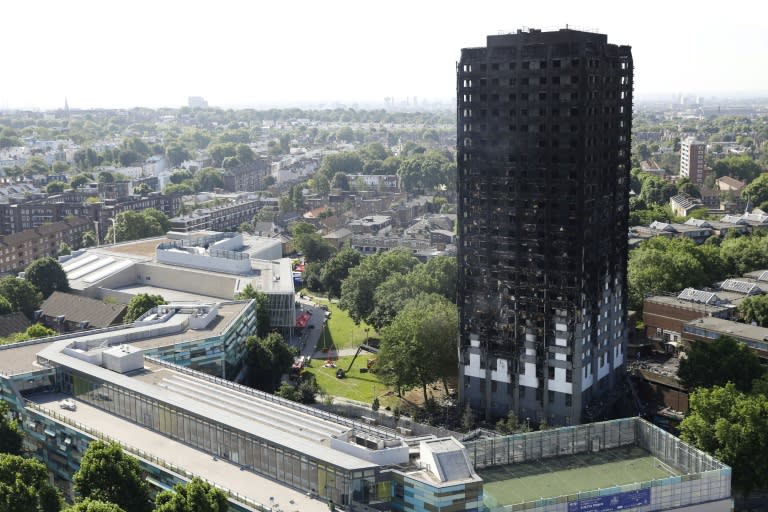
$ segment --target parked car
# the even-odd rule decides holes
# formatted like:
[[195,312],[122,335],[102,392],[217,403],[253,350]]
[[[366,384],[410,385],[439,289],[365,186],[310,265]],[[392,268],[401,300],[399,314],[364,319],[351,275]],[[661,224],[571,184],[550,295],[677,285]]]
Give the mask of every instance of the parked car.
[[59,402],[59,406],[60,408],[73,411],[76,410],[76,404],[74,400],[70,399],[64,399],[60,401]]

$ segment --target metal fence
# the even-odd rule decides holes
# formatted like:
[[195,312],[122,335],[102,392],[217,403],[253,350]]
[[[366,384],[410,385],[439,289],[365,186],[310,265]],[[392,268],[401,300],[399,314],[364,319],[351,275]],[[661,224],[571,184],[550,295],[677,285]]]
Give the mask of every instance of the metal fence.
[[731,468],[699,450],[686,444],[671,434],[640,418],[628,418],[617,420],[465,442],[468,453],[476,469],[538,461],[549,458],[597,452],[630,445],[638,446],[681,474],[664,478],[615,486],[605,489],[585,490],[574,494],[558,496],[491,508],[492,511],[544,510],[568,510],[568,503],[648,488],[652,489],[652,509],[662,510],[729,498],[731,494]]
[[377,428],[359,421],[325,411],[321,409],[308,406],[267,393],[224,379],[200,372],[190,368],[184,367],[152,357],[145,356],[146,360],[169,369],[220,385],[254,397],[278,404],[288,408],[342,425],[380,437],[389,438],[396,438],[395,434],[387,429]]

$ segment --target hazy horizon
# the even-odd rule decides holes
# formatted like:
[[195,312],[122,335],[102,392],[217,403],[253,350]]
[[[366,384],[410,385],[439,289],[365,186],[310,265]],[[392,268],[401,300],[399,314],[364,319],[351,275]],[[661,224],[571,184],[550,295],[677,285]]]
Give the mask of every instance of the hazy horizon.
[[768,52],[768,22],[755,1],[740,4],[739,10],[711,10],[695,2],[668,3],[651,0],[619,13],[615,3],[604,1],[568,2],[556,0],[539,9],[538,5],[480,0],[470,3],[447,1],[364,3],[340,0],[325,2],[296,1],[279,5],[223,0],[214,7],[168,0],[161,2],[115,0],[111,2],[38,0],[5,5],[6,25],[0,35],[4,47],[12,49],[3,56],[4,81],[0,85],[0,109],[27,109],[46,110],[63,108],[65,97],[72,109],[185,106],[189,96],[202,96],[214,107],[231,108],[310,105],[332,107],[336,104],[381,106],[387,96],[396,102],[452,103],[455,96],[455,64],[463,47],[484,46],[486,36],[527,27],[555,30],[567,26],[608,34],[609,43],[632,45],[635,68],[635,96],[637,101],[673,100],[676,94],[705,97],[734,98],[768,96],[768,67],[762,65]]

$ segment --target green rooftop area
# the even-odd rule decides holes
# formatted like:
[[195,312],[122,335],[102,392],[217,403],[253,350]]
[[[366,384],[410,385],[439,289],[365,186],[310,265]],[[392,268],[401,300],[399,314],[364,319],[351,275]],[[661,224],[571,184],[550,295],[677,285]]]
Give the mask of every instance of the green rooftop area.
[[484,482],[485,505],[489,507],[497,507],[603,488],[681,475],[681,472],[667,465],[640,447],[630,445],[597,452],[562,456],[476,470]]

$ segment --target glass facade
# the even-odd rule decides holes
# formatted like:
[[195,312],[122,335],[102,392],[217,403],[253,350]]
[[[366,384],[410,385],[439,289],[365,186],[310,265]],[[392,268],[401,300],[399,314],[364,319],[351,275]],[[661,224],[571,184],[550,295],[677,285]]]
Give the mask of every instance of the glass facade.
[[145,355],[181,366],[191,368],[208,374],[232,379],[240,371],[246,352],[246,339],[250,336],[256,334],[256,301],[251,301],[247,306],[220,335],[194,341],[178,343],[173,345],[146,350]]
[[[349,504],[351,499],[359,503],[369,502],[372,490],[377,489],[374,469],[350,471],[291,449],[260,438],[209,418],[205,418],[109,382],[104,382],[76,372],[71,372],[71,393],[79,400],[105,410],[155,431],[221,458],[228,460],[302,491],[311,492],[342,505]],[[64,380],[69,381],[68,372]]]

